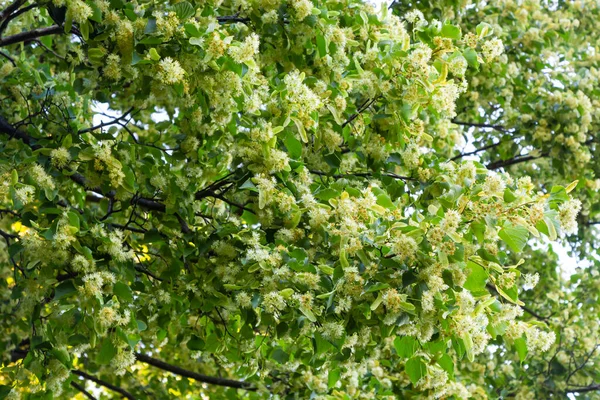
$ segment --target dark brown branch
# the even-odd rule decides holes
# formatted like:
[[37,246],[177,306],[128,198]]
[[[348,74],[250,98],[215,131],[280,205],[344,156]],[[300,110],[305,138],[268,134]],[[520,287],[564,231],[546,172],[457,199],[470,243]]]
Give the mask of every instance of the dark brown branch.
[[47,46],[42,42],[41,41],[36,39],[37,40],[33,40],[32,42],[37,44],[38,45],[46,51],[52,54],[56,57],[60,59],[65,60],[66,58]]
[[232,15],[234,16],[221,16],[217,17],[217,21],[222,24],[229,23],[235,23],[239,22],[244,24],[250,22],[250,18],[244,17],[240,17],[236,15]]
[[511,159],[495,161],[487,165],[488,170],[494,170],[498,169],[503,168],[517,164],[530,161],[541,158],[546,157],[549,153],[543,153],[538,156],[530,156],[532,155],[524,156],[519,156],[511,158]]
[[15,68],[17,65],[14,59],[9,55],[1,51],[0,52],[0,56],[1,56],[7,59],[12,63]]
[[188,234],[192,232],[189,227],[187,223],[179,214],[175,214],[175,215],[179,222],[181,227],[181,231],[185,234]]
[[577,388],[569,389],[564,392],[566,393],[585,393],[600,390],[600,384],[596,384],[588,386],[579,388]]
[[252,213],[256,213],[253,210],[241,204],[235,202],[226,198],[222,195],[214,193],[205,197],[213,197],[222,201],[226,203],[231,206],[233,206],[239,209],[247,211]]
[[140,272],[158,281],[162,281],[164,280],[158,277],[140,264],[135,264],[135,267],[136,271]]
[[32,148],[32,150],[38,150],[41,146],[33,144],[30,136],[23,132],[15,128],[4,118],[0,115],[0,132],[7,134],[11,138],[16,138],[22,140],[26,144]]
[[[244,206],[227,199],[222,194],[214,192],[224,186],[232,183],[225,180],[215,182],[206,189],[199,191],[195,194],[195,200],[201,200],[208,197],[217,198],[232,206],[252,212],[252,210]],[[25,133],[15,128],[7,120],[0,116],[0,133],[5,133],[10,137],[20,139],[34,151],[42,147],[32,142],[35,140]],[[131,200],[131,204],[137,204],[146,209],[155,211],[166,212],[166,205],[155,200],[139,197],[135,197]],[[86,178],[82,175],[76,172],[69,175],[70,179],[79,185],[103,197],[112,198],[115,194],[104,194],[100,188],[90,187]]]
[[480,152],[496,147],[503,143],[501,140],[500,142],[491,144],[477,149],[473,151],[465,153],[458,154],[457,156],[451,158],[450,160],[454,161],[461,158],[479,153]]
[[[579,371],[585,367],[589,360],[595,352],[600,345],[600,344],[596,344],[594,347],[580,364],[573,370],[569,373],[565,381],[567,385],[569,385],[570,379]],[[573,352],[572,354],[573,360],[574,358],[575,360]]]
[[353,121],[363,112],[367,109],[379,99],[379,97],[374,97],[376,98],[366,100],[358,109],[356,113],[352,115],[342,124],[342,128],[343,128],[347,125]]
[[34,29],[30,31],[20,33],[0,39],[0,47],[7,46],[13,44],[29,41],[45,36],[64,33],[64,28],[58,25],[54,25],[49,27]]
[[[0,132],[7,134],[10,138],[16,138],[21,140],[33,150],[41,149],[41,146],[33,143],[34,139],[25,133],[13,127],[7,120],[0,116]],[[74,173],[69,176],[69,178],[79,185],[103,197],[109,197],[107,198],[115,197],[108,194],[104,194],[100,188],[95,188],[88,185],[87,180],[84,176],[78,173]],[[156,211],[165,212],[166,210],[166,206],[159,202],[150,199],[142,198],[136,198],[135,203],[147,209]]]
[[200,382],[239,389],[254,391],[256,388],[250,383],[241,381],[209,376],[201,374],[178,367],[140,353],[136,353],[137,360],[169,372],[182,376],[196,380]]
[[[371,177],[376,176],[376,174],[365,172],[347,173],[330,175],[324,172],[315,170],[308,171],[316,175],[323,176],[330,176],[336,179],[347,177]],[[410,177],[397,175],[397,174],[386,172],[382,172],[380,175],[402,180],[405,181],[418,181],[418,179]]]
[[2,236],[5,240],[16,239],[18,238],[18,236],[13,234],[10,234],[2,230],[0,230],[0,236]]
[[97,400],[94,396],[89,393],[85,388],[74,381],[71,381],[71,386],[72,386],[79,391],[86,397],[91,400]]
[[481,123],[477,123],[460,121],[453,119],[451,122],[457,125],[468,126],[468,127],[487,128],[492,129],[505,133],[509,132],[506,128],[500,125],[487,124]]
[[17,212],[13,211],[9,209],[0,209],[0,217],[3,213],[10,214],[16,217],[20,217],[20,214]]
[[124,397],[130,400],[137,400],[132,394],[125,390],[121,388],[93,376],[79,370],[72,370],[71,372],[76,375],[80,376],[93,382],[97,384],[105,387],[111,390],[120,394]]
[[90,128],[83,129],[78,131],[78,134],[82,134],[88,132],[92,132],[92,131],[116,124],[118,124],[121,120],[125,118],[133,111],[133,107],[130,107],[125,113],[109,122],[103,122],[98,125],[90,127]]
[[16,18],[20,15],[34,8],[38,7],[38,4],[34,3],[20,9],[8,16],[4,20],[0,26],[0,38],[6,29],[11,21]]
[[123,225],[114,223],[109,224],[114,227],[119,229],[131,231],[131,232],[142,233],[142,234],[147,233],[147,230],[137,228]]
[[9,17],[9,16],[23,4],[24,4],[26,0],[15,0],[14,2],[7,6],[4,10],[0,12],[0,21],[2,21]]

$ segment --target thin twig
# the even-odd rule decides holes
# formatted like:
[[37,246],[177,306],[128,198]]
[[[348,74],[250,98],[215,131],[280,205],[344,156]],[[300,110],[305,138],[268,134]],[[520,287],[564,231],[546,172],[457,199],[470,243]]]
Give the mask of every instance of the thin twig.
[[17,65],[14,59],[14,58],[7,54],[1,51],[0,52],[0,56],[2,56],[7,59],[12,63],[14,67],[17,67]]
[[111,121],[107,122],[103,122],[98,125],[90,127],[90,128],[83,129],[78,131],[78,134],[81,134],[94,131],[95,130],[99,129],[119,123],[119,121],[125,118],[133,111],[133,107],[131,107],[123,114],[119,117],[115,118]]
[[112,384],[102,380],[85,372],[78,370],[72,370],[71,372],[76,375],[80,376],[84,378],[107,388],[122,395],[124,397],[130,400],[137,400],[132,394],[125,390]]
[[79,391],[90,400],[97,400],[93,395],[88,392],[85,388],[74,381],[71,381],[71,386],[72,386]]

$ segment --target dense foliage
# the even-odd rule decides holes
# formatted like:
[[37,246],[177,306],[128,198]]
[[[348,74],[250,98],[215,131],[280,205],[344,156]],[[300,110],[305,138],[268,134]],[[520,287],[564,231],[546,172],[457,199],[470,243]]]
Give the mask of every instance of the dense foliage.
[[[0,351],[0,399],[105,398],[151,399],[418,398],[600,398],[600,339],[597,219],[598,215],[600,99],[599,4],[594,1],[400,1],[377,8],[357,0],[262,0],[248,1],[0,0]],[[555,251],[565,245],[580,264],[565,269]]]

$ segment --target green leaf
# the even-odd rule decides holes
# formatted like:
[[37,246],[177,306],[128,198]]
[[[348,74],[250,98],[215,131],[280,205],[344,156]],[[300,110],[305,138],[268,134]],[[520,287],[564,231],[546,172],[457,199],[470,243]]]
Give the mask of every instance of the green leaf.
[[388,195],[384,193],[382,193],[377,196],[377,204],[389,210],[394,210],[397,208],[396,207]]
[[451,379],[455,378],[454,377],[454,363],[452,359],[448,354],[445,354],[437,360],[438,364],[446,371]]
[[463,342],[466,354],[469,361],[472,362],[474,361],[473,344],[473,340],[471,334],[467,332],[463,332],[461,336],[462,342]]
[[444,37],[450,38],[454,40],[460,40],[461,38],[461,28],[450,24],[444,24],[441,30],[441,36]]
[[504,288],[504,289],[497,285],[496,284],[496,289],[499,294],[504,298],[510,302],[516,304],[520,306],[524,306],[524,303],[518,299],[518,294],[516,286],[514,286],[510,288]]
[[111,338],[107,337],[103,341],[99,352],[96,357],[96,363],[103,365],[109,364],[116,354],[117,350],[113,344]]
[[131,289],[127,284],[120,282],[118,282],[114,284],[113,288],[113,292],[120,300],[124,300],[129,302],[133,301],[133,297]]
[[483,267],[471,261],[467,262],[467,269],[470,271],[466,281],[463,287],[468,290],[474,293],[481,292],[486,290],[486,285],[488,277],[488,274]]
[[315,348],[315,354],[319,355],[325,353],[333,347],[331,343],[321,336],[322,335],[318,332],[314,334]]
[[147,325],[144,321],[138,320],[137,321],[138,331],[143,331],[147,329]]
[[192,4],[186,1],[175,4],[173,7],[173,11],[174,10],[178,18],[182,21],[187,19],[195,15],[195,9]]
[[404,358],[408,358],[413,356],[415,352],[419,349],[420,345],[417,339],[411,336],[402,336],[404,337],[397,336],[394,341],[394,347],[399,357]]
[[426,365],[421,357],[413,357],[407,361],[405,365],[405,369],[412,383],[415,384],[426,374],[427,369]]
[[477,71],[479,69],[479,65],[478,56],[476,52],[476,51],[471,48],[467,48],[463,53],[464,56],[467,61],[468,65]]
[[69,225],[75,228],[77,233],[80,229],[80,220],[78,214],[72,211],[69,211],[67,214]]
[[68,344],[72,346],[80,345],[81,344],[86,343],[90,340],[87,337],[81,334],[76,334],[74,335],[73,335],[68,338]]
[[5,399],[10,393],[12,389],[12,387],[7,385],[0,385],[0,399]]
[[205,341],[202,339],[192,334],[192,338],[187,342],[187,348],[194,351],[203,350],[205,347]]
[[144,31],[145,34],[152,34],[156,32],[157,31],[156,20],[155,18],[149,18],[145,28]]
[[126,9],[122,11],[131,22],[136,21],[138,17],[132,9]]
[[490,24],[485,22],[481,22],[481,23],[477,25],[476,29],[477,35],[481,36],[479,37],[484,37],[488,36],[493,33],[493,28]]
[[245,224],[252,225],[253,225],[259,222],[259,220],[257,216],[253,213],[246,210],[245,209],[242,215],[242,220],[247,223]]
[[511,224],[508,226],[503,228],[498,234],[501,239],[503,239],[514,252],[521,252],[526,244],[529,237],[529,231],[525,227],[521,226],[515,226]]
[[58,300],[62,298],[66,297],[76,292],[76,288],[75,287],[72,280],[67,280],[58,285],[55,289],[54,300]]
[[274,348],[268,357],[276,361],[281,364],[285,364],[289,359],[290,357],[288,353],[284,351],[281,347],[276,347],[275,350]]
[[149,56],[151,60],[155,61],[159,61],[161,57],[160,56],[156,49],[156,48],[152,47],[154,48],[150,48],[148,52],[148,56]]
[[308,143],[308,137],[305,128],[303,124],[298,118],[294,117],[293,116],[292,120],[295,124],[299,133],[303,143]]
[[336,368],[328,371],[328,388],[330,389],[334,387],[339,380],[341,375],[341,371],[340,368]]
[[318,34],[316,36],[316,41],[319,54],[320,57],[325,57],[327,54],[327,47],[325,38],[322,35]]
[[192,37],[189,39],[189,43],[192,45],[198,46],[202,47],[204,44],[204,42],[203,38]]
[[557,239],[558,235],[557,234],[557,230],[553,219],[547,216],[545,216],[543,220],[544,223],[547,229],[547,234],[549,238],[549,239],[553,241]]
[[[199,38],[203,35],[202,34],[199,30],[194,24],[190,23],[185,23],[184,26],[186,32],[189,36]],[[189,43],[194,44],[196,43],[191,43],[191,42]]]
[[86,22],[79,24],[79,29],[84,40],[89,40],[90,25],[88,21],[84,21]]
[[526,359],[528,352],[526,341],[524,337],[523,337],[516,339],[514,342],[515,349],[516,349],[521,363]]
[[569,196],[567,191],[566,190],[563,186],[553,186],[551,190],[551,193],[548,201],[551,203],[561,203],[565,202],[569,200]]
[[284,137],[283,141],[286,148],[291,158],[298,160],[302,158],[302,144],[292,133],[288,131]]
[[65,136],[61,144],[61,146],[67,148],[65,149],[69,149],[72,145],[72,135],[69,134]]
[[369,286],[370,287],[366,288],[365,293],[368,293],[378,291],[389,287],[391,286],[387,283],[383,283],[379,282]]

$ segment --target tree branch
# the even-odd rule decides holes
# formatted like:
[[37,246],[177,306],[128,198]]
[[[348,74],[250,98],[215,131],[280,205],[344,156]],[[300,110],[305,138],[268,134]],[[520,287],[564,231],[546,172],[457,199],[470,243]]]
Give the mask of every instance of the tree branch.
[[38,4],[34,3],[20,9],[10,15],[7,16],[4,20],[0,26],[0,38],[10,22],[11,21],[20,15],[34,8],[38,7]]
[[194,379],[200,382],[239,389],[254,391],[257,388],[247,382],[215,377],[204,375],[178,367],[140,353],[136,353],[136,359],[140,361],[158,368],[178,375]]
[[596,385],[592,385],[580,388],[569,389],[564,392],[566,393],[585,393],[600,390],[600,384],[594,384]]
[[29,41],[45,36],[64,33],[64,28],[58,25],[54,25],[49,27],[34,29],[30,31],[20,33],[0,39],[0,47],[2,47],[17,43]]
[[26,144],[32,148],[32,150],[38,150],[41,146],[32,143],[32,138],[25,133],[13,127],[4,117],[0,116],[0,132],[7,134],[11,138],[16,138],[22,140]]
[[102,380],[96,377],[79,370],[72,370],[71,373],[80,376],[93,382],[97,384],[105,387],[111,390],[120,394],[124,397],[130,400],[137,400],[132,394],[125,390],[112,384]]
[[86,396],[88,399],[93,400],[97,400],[94,396],[89,393],[85,388],[74,381],[71,381],[71,386],[72,386]]
[[123,225],[121,224],[114,223],[110,223],[110,225],[114,227],[119,229],[126,230],[137,233],[141,233],[144,234],[148,232],[147,230]]
[[11,239],[16,239],[19,237],[16,235],[10,234],[2,230],[0,230],[0,236],[2,236],[7,241]]
[[505,160],[501,160],[493,162],[487,165],[488,170],[494,170],[507,167],[513,165],[534,160],[548,156],[548,153],[543,153],[538,156],[530,156],[532,155],[514,157],[510,159]]
[[450,160],[453,161],[468,156],[473,155],[478,153],[498,146],[503,143],[501,140],[500,142],[491,144],[477,149],[473,151],[465,153],[458,154],[458,155],[451,158]]
[[379,99],[379,97],[374,97],[376,98],[366,100],[358,109],[356,113],[352,115],[342,124],[342,128],[343,128],[350,123],[356,119],[361,113],[367,109]]
[[[84,378],[109,389],[120,394],[124,397],[130,400],[137,400],[132,394],[125,390],[110,383],[100,379],[83,371],[74,369],[70,371],[73,374]],[[15,362],[26,357],[28,353],[28,350],[22,349],[16,349],[11,352],[11,361]],[[30,343],[29,339],[24,339],[19,345],[19,347],[28,345]]]
[[[227,199],[221,194],[214,192],[223,186],[232,183],[225,180],[220,180],[212,184],[207,188],[197,192],[195,195],[195,200],[201,200],[208,197],[212,197],[217,198],[233,206],[252,212],[252,210]],[[0,116],[0,133],[5,133],[11,138],[16,138],[21,140],[33,150],[43,147],[33,143],[34,139],[25,133],[17,129],[9,123],[4,117]],[[149,210],[162,212],[166,212],[166,205],[160,202],[154,200],[141,197],[135,197],[131,200],[131,204],[137,204]],[[90,187],[86,178],[81,174],[74,172],[69,176],[71,180],[83,187],[103,197],[111,198],[115,195],[110,193],[104,194],[100,188]]]
[[119,121],[125,118],[132,112],[134,108],[132,107],[131,107],[124,113],[119,117],[116,118],[111,121],[107,122],[103,122],[98,125],[90,127],[90,128],[83,129],[78,131],[78,134],[82,134],[87,132],[91,132],[95,130],[99,129],[119,123]]
[[16,10],[23,4],[24,4],[26,0],[15,0],[14,2],[7,6],[4,10],[0,12],[0,21],[2,21],[5,19]]
[[17,65],[14,59],[9,55],[1,51],[0,52],[0,56],[1,56],[7,59],[12,63],[15,68]]
[[[324,172],[315,170],[311,170],[308,172],[321,176],[330,176],[336,179],[347,177],[372,177],[377,175],[367,172],[361,172],[338,174],[330,175]],[[380,175],[402,180],[405,181],[418,181],[418,179],[410,177],[398,175],[394,173],[382,172]]]
[[231,16],[221,16],[217,17],[217,21],[222,24],[229,23],[233,23],[240,22],[245,24],[251,21],[250,18],[244,17],[239,17],[238,15],[235,15]]
[[496,130],[505,133],[509,132],[506,128],[500,125],[486,124],[482,123],[478,123],[459,121],[455,119],[454,118],[451,122],[457,125],[459,125],[471,127],[484,128],[488,128]]

